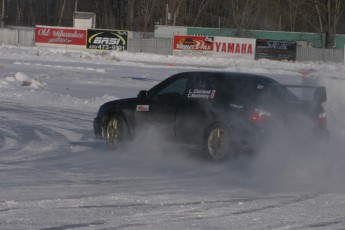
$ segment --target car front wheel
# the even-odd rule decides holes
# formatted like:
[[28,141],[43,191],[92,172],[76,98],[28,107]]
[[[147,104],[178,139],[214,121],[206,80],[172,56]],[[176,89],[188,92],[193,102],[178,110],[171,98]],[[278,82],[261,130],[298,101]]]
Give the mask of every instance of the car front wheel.
[[123,120],[120,116],[116,115],[113,115],[108,121],[106,127],[106,140],[108,147],[113,149],[117,148],[120,144],[122,142],[125,140],[125,125]]

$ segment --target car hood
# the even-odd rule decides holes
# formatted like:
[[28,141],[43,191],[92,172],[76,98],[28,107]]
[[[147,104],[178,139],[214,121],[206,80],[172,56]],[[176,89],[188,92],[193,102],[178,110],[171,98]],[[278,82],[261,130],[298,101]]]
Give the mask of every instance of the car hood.
[[134,104],[139,100],[136,98],[128,98],[124,99],[120,99],[107,102],[100,106],[102,107],[99,108],[104,108],[111,107],[119,105],[125,106],[126,105]]
[[107,102],[100,106],[99,110],[98,111],[97,116],[101,116],[105,113],[110,112],[108,111],[116,112],[120,112],[124,110],[134,110],[139,99],[137,98],[126,98],[128,99],[123,99],[115,100]]

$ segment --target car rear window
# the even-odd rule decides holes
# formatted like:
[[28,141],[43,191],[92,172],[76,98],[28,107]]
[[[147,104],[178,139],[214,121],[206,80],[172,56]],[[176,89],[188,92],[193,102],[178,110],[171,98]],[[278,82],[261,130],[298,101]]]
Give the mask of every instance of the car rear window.
[[225,101],[230,102],[230,101],[235,103],[242,104],[254,103],[266,101],[266,102],[279,100],[290,101],[295,101],[299,99],[288,89],[284,86],[280,85],[280,83],[272,79],[266,78],[257,78],[239,77],[236,78],[228,78],[224,81],[218,86],[222,95],[222,97]]

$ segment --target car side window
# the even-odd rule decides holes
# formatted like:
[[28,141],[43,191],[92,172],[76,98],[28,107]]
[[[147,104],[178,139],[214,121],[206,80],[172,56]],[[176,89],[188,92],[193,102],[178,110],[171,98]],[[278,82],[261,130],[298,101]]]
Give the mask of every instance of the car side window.
[[255,101],[259,91],[260,91],[260,84],[254,81],[242,79],[243,78],[235,78],[232,82],[231,88],[232,90],[231,99],[236,103],[242,103],[246,104]]
[[182,99],[187,89],[188,79],[189,78],[179,78],[167,85],[161,89],[155,92],[155,94],[151,96],[153,100],[177,100]]

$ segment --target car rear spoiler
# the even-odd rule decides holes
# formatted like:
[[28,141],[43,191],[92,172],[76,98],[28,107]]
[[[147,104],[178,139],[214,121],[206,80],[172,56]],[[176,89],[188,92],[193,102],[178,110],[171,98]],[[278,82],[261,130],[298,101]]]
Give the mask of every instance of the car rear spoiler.
[[298,88],[315,89],[313,97],[313,100],[319,103],[323,103],[327,101],[327,96],[326,87],[324,86],[317,86],[293,85],[275,84],[268,84],[271,86],[276,86],[290,88]]

